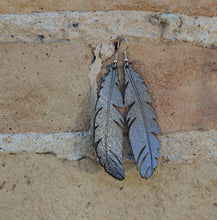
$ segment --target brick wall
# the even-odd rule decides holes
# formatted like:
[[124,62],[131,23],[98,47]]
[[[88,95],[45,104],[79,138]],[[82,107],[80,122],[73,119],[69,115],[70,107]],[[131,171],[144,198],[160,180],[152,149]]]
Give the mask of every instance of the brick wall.
[[[0,158],[0,219],[29,219],[30,216],[37,219],[197,219],[216,220],[217,212],[216,189],[217,133],[217,0],[192,0],[188,1],[168,0],[115,0],[58,0],[0,0]],[[151,178],[147,180],[141,179],[135,165],[124,157],[125,180],[120,182],[109,176],[99,164],[92,143],[91,125],[97,94],[97,88],[107,70],[105,65],[113,62],[117,40],[128,38],[129,44],[127,51],[129,61],[134,63],[134,67],[145,81],[153,100],[161,132],[159,137],[161,144],[158,166]],[[118,66],[123,64],[123,50],[119,55]],[[124,145],[124,155],[128,153]],[[66,162],[66,160],[78,160],[73,162]],[[57,157],[64,160],[57,160],[53,155]]]

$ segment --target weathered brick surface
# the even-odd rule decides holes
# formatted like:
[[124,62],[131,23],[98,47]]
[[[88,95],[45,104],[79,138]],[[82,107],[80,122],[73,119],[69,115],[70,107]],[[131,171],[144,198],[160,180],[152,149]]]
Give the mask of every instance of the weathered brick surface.
[[92,53],[89,47],[82,41],[76,40],[69,43],[46,43],[42,44],[20,43],[0,44],[0,86],[1,90],[0,97],[0,133],[27,132],[39,132],[50,133],[64,131],[75,131],[88,130],[90,125],[90,92],[88,74],[90,64],[92,60]]
[[171,13],[181,13],[191,15],[216,16],[217,12],[217,4],[216,0],[203,0],[199,1],[193,0],[188,1],[166,0],[158,1],[160,0],[132,0],[128,1],[124,0],[115,0],[117,1],[109,0],[65,0],[61,1],[55,0],[22,0],[16,1],[0,0],[0,13],[17,13],[21,14],[28,13],[50,11],[94,11],[101,10],[99,11],[118,10],[134,10],[155,11]]
[[[128,51],[129,61],[134,62],[134,69],[141,73],[150,92],[154,101],[154,106],[157,112],[159,125],[162,132],[170,132],[183,131],[197,129],[217,128],[217,59],[217,51],[212,49],[208,49],[183,43],[176,43],[172,44],[164,43],[154,43],[138,41],[130,41]],[[98,74],[98,81],[101,78],[102,74]]]
[[102,219],[111,220],[117,219],[122,220],[142,219],[153,220],[181,220],[185,219],[190,220],[216,220],[217,213],[217,209],[216,194],[217,196],[216,178],[217,168],[216,163],[210,163],[196,158],[192,164],[159,162],[159,164],[151,179],[145,180],[140,177],[135,164],[127,163],[125,166],[126,179],[122,181],[118,181],[106,173],[99,163],[93,160],[87,158],[79,161],[69,162],[59,160],[51,155],[42,155],[28,154],[27,153],[16,155],[0,155],[0,171],[1,175],[0,184],[1,188],[0,193],[0,219],[6,220],[10,219],[73,219],[77,220],[81,219],[100,220]]
[[201,48],[185,44],[160,44],[138,43],[134,42],[130,45],[129,52],[129,56],[130,60],[135,61],[135,69],[143,74],[143,77],[153,97],[160,124],[162,131],[173,131],[197,129],[210,127],[217,128],[217,61],[217,51],[215,50]]

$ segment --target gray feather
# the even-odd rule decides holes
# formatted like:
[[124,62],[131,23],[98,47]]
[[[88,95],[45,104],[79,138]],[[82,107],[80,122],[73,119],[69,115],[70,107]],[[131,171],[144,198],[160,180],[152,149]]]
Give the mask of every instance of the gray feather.
[[159,134],[159,129],[158,124],[155,119],[157,118],[156,114],[150,103],[153,103],[142,78],[132,68],[132,64],[125,63],[124,68],[126,86],[124,99],[126,105],[132,105],[127,115],[128,124],[130,125],[129,136],[135,160],[137,161],[137,168],[140,172],[140,175],[144,178],[148,178],[151,176],[157,165],[157,161],[159,157],[159,153],[160,143],[158,139],[155,134]]
[[116,84],[118,84],[118,76],[117,69],[112,66],[108,66],[109,72],[104,79],[99,95],[96,105],[95,128],[94,141],[97,145],[96,149],[101,165],[104,166],[105,170],[110,174],[116,178],[122,180],[125,176],[124,171],[122,165],[122,157],[123,139],[123,135],[118,123],[121,117],[121,115],[117,109],[113,106],[120,106],[121,103],[123,103],[123,98]]

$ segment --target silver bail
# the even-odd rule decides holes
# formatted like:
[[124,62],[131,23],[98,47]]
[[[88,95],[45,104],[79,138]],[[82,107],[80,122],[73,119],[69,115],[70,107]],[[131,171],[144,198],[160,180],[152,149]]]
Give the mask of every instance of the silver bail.
[[125,66],[128,66],[128,60],[127,55],[125,50],[124,53],[124,58]]

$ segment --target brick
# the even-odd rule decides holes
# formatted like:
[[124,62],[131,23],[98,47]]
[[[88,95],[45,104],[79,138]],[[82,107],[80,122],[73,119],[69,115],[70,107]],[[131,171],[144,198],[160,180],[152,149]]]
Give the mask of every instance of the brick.
[[81,40],[76,40],[69,43],[20,43],[0,44],[0,86],[1,90],[0,99],[0,121],[1,119],[0,129],[0,133],[30,132],[42,132],[47,133],[89,130],[90,123],[90,89],[88,76],[89,66],[92,60],[92,53],[89,47]]

